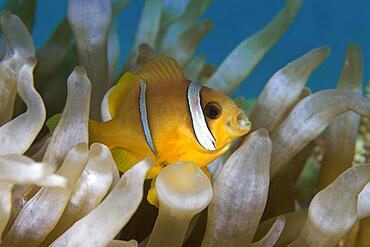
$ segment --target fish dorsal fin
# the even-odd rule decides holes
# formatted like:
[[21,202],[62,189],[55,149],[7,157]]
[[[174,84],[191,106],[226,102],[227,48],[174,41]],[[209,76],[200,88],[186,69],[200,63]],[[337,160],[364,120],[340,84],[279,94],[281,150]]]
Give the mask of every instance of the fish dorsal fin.
[[107,95],[108,99],[108,110],[110,111],[105,113],[111,116],[109,117],[114,119],[117,115],[121,106],[122,106],[122,102],[126,97],[130,89],[135,83],[139,83],[140,79],[144,79],[150,87],[150,84],[173,84],[171,85],[184,83],[185,79],[184,75],[180,67],[175,60],[171,58],[164,55],[160,55],[152,58],[146,62],[142,69],[138,72],[134,74],[130,72],[125,73],[118,82],[111,90]]
[[184,75],[180,67],[174,59],[164,55],[160,55],[154,57],[147,61],[142,69],[136,74],[140,75],[138,76],[148,82],[148,84],[168,84],[166,83],[173,84],[183,84],[185,80]]
[[128,97],[126,97],[131,87],[135,85],[133,84],[139,81],[139,77],[138,76],[130,72],[126,72],[121,78],[118,82],[111,90],[111,92],[109,92],[108,99],[108,106],[109,114],[111,118],[115,118],[117,115],[121,106],[122,106],[122,101],[126,99]]

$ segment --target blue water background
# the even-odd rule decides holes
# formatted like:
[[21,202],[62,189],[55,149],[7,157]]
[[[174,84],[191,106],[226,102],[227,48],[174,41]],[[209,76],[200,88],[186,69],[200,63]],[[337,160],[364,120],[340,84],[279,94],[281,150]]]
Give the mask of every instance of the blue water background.
[[[364,80],[368,81],[369,77],[370,42],[370,0],[305,0],[301,9],[295,21],[279,42],[269,51],[261,62],[236,92],[235,96],[255,97],[262,90],[263,86],[273,73],[288,63],[311,49],[324,45],[331,46],[331,53],[329,57],[315,72],[310,79],[308,85],[313,91],[335,87],[343,62],[346,44],[352,41],[358,43],[362,50],[365,58],[364,75]],[[223,60],[242,40],[263,28],[281,9],[286,1],[280,0],[215,0],[213,4],[202,18],[212,20],[214,24],[212,30],[206,37],[197,50],[197,54],[205,54],[207,63],[218,66]],[[41,46],[48,38],[51,33],[66,13],[67,0],[38,0],[35,26],[32,34],[37,47]],[[144,0],[134,0],[124,9],[119,18],[119,23],[121,46],[121,64],[129,52],[144,2]],[[0,4],[4,5],[4,1],[0,0]]]

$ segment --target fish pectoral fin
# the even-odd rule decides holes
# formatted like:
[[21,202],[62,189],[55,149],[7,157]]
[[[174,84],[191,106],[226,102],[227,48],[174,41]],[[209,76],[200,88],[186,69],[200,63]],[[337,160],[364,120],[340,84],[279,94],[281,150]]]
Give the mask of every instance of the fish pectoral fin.
[[135,165],[143,159],[144,158],[134,153],[124,149],[118,148],[116,148],[111,150],[113,158],[119,171],[123,172],[124,173]]

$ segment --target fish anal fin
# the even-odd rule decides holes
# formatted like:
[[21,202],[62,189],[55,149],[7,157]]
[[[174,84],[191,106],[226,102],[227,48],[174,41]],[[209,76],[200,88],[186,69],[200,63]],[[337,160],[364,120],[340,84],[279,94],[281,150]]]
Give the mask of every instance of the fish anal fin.
[[212,177],[207,167],[208,166],[205,166],[200,169],[203,171],[210,181],[212,181]]
[[148,192],[147,197],[147,201],[152,205],[158,208],[159,206],[159,200],[158,202],[155,186],[156,178],[154,178],[151,182],[151,186]]
[[164,166],[160,165],[157,164],[155,165],[147,172],[146,179],[151,179],[156,178],[163,167]]
[[116,148],[111,150],[113,157],[114,160],[119,171],[120,171],[123,173],[124,173],[131,168],[136,164],[141,161],[144,157],[142,157],[132,152],[128,151],[124,149],[118,148]]
[[155,186],[155,182],[157,177],[159,173],[167,164],[166,162],[161,162],[156,158],[155,164],[148,172],[146,176],[146,179],[152,179],[151,186],[148,192],[147,197],[147,201],[151,204],[158,208],[159,204],[156,192]]
[[159,85],[160,84],[183,84],[185,79],[184,75],[178,63],[174,59],[164,55],[160,55],[152,58],[147,61],[141,70],[137,73],[139,77],[145,80],[150,84],[151,83]]

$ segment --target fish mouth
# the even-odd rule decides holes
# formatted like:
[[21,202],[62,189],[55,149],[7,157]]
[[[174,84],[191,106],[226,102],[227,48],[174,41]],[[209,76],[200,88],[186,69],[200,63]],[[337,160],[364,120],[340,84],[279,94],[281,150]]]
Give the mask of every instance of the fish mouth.
[[227,127],[232,136],[241,136],[247,134],[251,129],[251,123],[248,118],[244,112],[240,110],[237,114],[235,114],[233,118],[227,122]]

